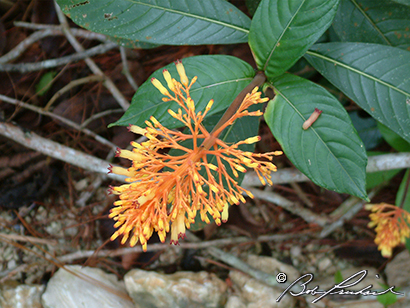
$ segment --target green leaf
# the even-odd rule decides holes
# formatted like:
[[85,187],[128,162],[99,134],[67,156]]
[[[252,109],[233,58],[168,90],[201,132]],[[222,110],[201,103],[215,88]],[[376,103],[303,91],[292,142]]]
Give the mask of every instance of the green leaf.
[[[396,196],[396,200],[395,202],[396,206],[401,207],[408,212],[410,212],[410,169],[408,169],[405,174],[397,192]],[[406,238],[405,246],[410,252],[410,238]]]
[[263,70],[267,76],[272,78],[281,75],[295,63],[324,32],[330,26],[336,12],[339,0],[290,0],[286,1],[278,0],[262,0],[252,20],[249,36],[249,43],[259,70]]
[[48,72],[43,75],[42,76],[39,81],[35,86],[37,95],[39,96],[43,96],[50,88],[52,84],[54,77],[57,73],[56,71],[52,71]]
[[64,12],[77,24],[92,31],[105,34],[113,37],[145,42],[155,44],[182,45],[223,44],[242,43],[247,41],[248,30],[250,26],[250,19],[233,5],[224,0],[188,1],[141,0],[56,0]]
[[109,36],[107,36],[108,38],[120,46],[121,46],[132,49],[140,48],[143,49],[151,49],[160,46],[159,44],[146,43],[146,42],[141,41],[137,41],[129,39],[123,38],[117,38]]
[[396,3],[390,0],[377,1],[373,0],[342,0],[334,20],[333,27],[341,41],[374,43],[398,47],[404,49],[410,48],[410,8]]
[[[368,190],[373,188],[381,184],[390,180],[402,170],[403,169],[392,169],[394,170],[376,171],[378,172],[367,173],[366,176],[366,189]],[[385,154],[389,154],[385,152],[368,151],[367,153],[368,157],[373,156]]]
[[410,6],[410,0],[392,0],[395,2],[403,5]]
[[361,117],[357,111],[349,112],[350,119],[351,117],[352,122],[365,146],[366,150],[370,150],[380,144],[383,140],[382,136],[377,126],[377,122],[371,116],[365,117]]
[[410,143],[410,53],[398,48],[374,44],[358,43],[328,43],[315,45],[304,57],[326,78],[377,120],[391,129]]
[[409,177],[410,173],[410,169],[408,169],[405,174],[397,192],[396,196],[396,200],[395,202],[396,206],[401,207],[408,212],[410,212],[410,179]]
[[[281,145],[286,155],[298,169],[319,186],[342,193],[348,193],[367,200],[365,185],[367,157],[364,146],[352,124],[347,112],[335,98],[323,88],[307,80],[296,76],[286,74],[273,81],[276,94],[275,98],[269,103],[265,113],[265,119],[275,137]],[[302,125],[312,113],[316,107],[323,111],[317,120],[309,129],[303,130]]]
[[[387,292],[387,293],[379,295],[377,297],[378,302],[382,304],[384,307],[388,307],[388,306],[393,304],[397,302],[397,295],[391,292]],[[382,290],[386,290],[391,287],[385,284],[379,283],[379,285],[384,289]],[[394,288],[394,291],[397,292],[401,289],[399,288]]]
[[343,282],[344,279],[343,278],[342,274],[340,270],[337,270],[334,276],[334,280],[335,284],[339,284],[339,283]]
[[378,122],[377,124],[378,128],[386,142],[396,150],[400,152],[410,152],[410,146],[409,142],[408,142],[402,138],[390,129],[388,128],[384,125]]
[[[214,104],[208,115],[211,115],[227,108],[244,87],[249,84],[255,74],[253,68],[247,63],[235,57],[224,55],[205,55],[182,59],[189,80],[198,75],[198,79],[191,89],[190,94],[196,105],[197,111],[204,110],[210,99],[214,99]],[[120,125],[125,126],[132,124],[145,127],[145,121],[152,115],[165,126],[169,128],[176,128],[179,124],[175,119],[168,115],[167,109],[178,110],[178,104],[174,102],[162,102],[163,95],[151,84],[150,80],[153,76],[166,85],[162,73],[163,69],[159,69],[151,75],[149,79],[141,86],[133,97],[131,105],[121,119],[108,126]],[[179,81],[179,76],[173,63],[166,66],[172,76]]]

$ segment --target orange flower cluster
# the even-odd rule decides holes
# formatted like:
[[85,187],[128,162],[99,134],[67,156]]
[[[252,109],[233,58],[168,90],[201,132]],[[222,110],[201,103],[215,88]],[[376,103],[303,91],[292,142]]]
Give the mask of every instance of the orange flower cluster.
[[410,220],[410,213],[397,206],[384,203],[366,205],[366,209],[373,211],[369,216],[371,221],[368,225],[370,228],[375,227],[376,234],[375,242],[384,257],[391,257],[392,253],[392,249],[401,243],[404,243],[406,238],[410,237],[410,230],[409,226]]
[[[146,123],[146,129],[130,124],[130,131],[145,136],[149,140],[141,143],[132,142],[133,150],[117,150],[117,156],[131,160],[133,165],[129,168],[111,167],[111,172],[127,176],[127,184],[111,188],[111,192],[119,195],[120,200],[116,201],[109,217],[116,221],[115,226],[118,230],[112,235],[111,241],[121,235],[123,244],[130,238],[129,245],[133,246],[139,241],[145,251],[148,240],[154,231],[158,233],[161,243],[165,241],[166,235],[171,229],[171,244],[178,244],[178,240],[185,237],[185,230],[193,223],[198,211],[203,222],[209,223],[209,214],[218,225],[228,219],[228,208],[230,204],[237,204],[244,201],[243,192],[252,197],[251,193],[237,184],[238,172],[246,172],[246,168],[253,168],[264,185],[267,181],[271,185],[270,173],[277,168],[271,163],[272,155],[280,155],[280,151],[271,153],[259,154],[241,151],[238,147],[243,144],[253,144],[261,139],[257,136],[229,145],[217,137],[228,126],[232,125],[235,120],[244,116],[262,116],[260,111],[250,112],[246,109],[252,105],[267,102],[256,88],[246,96],[236,113],[215,132],[209,133],[201,123],[213,105],[213,100],[210,101],[203,112],[196,112],[194,102],[190,95],[190,89],[197,79],[195,76],[190,83],[181,62],[177,61],[176,66],[181,82],[176,81],[167,70],[163,69],[163,75],[168,87],[164,87],[159,80],[152,78],[150,82],[165,96],[162,101],[176,101],[180,107],[176,112],[168,110],[169,115],[181,122],[188,129],[187,133],[169,129],[163,126],[152,115]],[[189,141],[190,146],[183,145],[182,141]],[[176,154],[168,151],[172,149],[178,150]]]

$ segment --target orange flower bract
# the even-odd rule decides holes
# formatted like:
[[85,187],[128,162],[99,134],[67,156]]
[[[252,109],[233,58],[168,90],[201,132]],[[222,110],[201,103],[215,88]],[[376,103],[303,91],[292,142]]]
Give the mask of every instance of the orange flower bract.
[[[270,173],[277,170],[271,162],[272,156],[281,154],[281,152],[258,154],[241,151],[238,147],[242,144],[251,144],[259,141],[261,137],[254,137],[232,144],[228,144],[218,138],[219,134],[237,119],[246,116],[261,116],[261,111],[250,112],[246,109],[252,105],[267,102],[256,88],[245,97],[241,105],[234,115],[216,131],[211,133],[206,130],[202,123],[213,104],[213,100],[210,101],[203,112],[196,112],[195,104],[190,95],[190,89],[197,79],[195,76],[189,83],[182,62],[176,61],[180,82],[176,81],[166,69],[163,73],[168,89],[157,79],[152,78],[150,82],[165,96],[162,101],[175,101],[181,107],[176,111],[168,110],[169,114],[188,129],[186,133],[166,128],[153,117],[146,121],[146,129],[131,124],[130,131],[145,136],[148,140],[139,144],[132,141],[133,151],[118,150],[116,155],[131,160],[132,164],[129,168],[112,167],[110,171],[127,176],[126,181],[130,183],[111,188],[111,192],[119,195],[119,200],[114,202],[115,207],[111,211],[109,217],[116,221],[114,226],[119,229],[111,236],[112,241],[122,234],[122,244],[130,239],[129,245],[133,246],[139,241],[145,251],[148,240],[155,230],[158,234],[161,242],[165,242],[166,234],[171,230],[171,243],[178,244],[178,239],[185,237],[185,229],[190,227],[199,212],[202,221],[209,223],[209,214],[218,225],[228,219],[228,208],[230,204],[237,204],[244,201],[243,192],[252,197],[251,193],[237,184],[238,172],[246,172],[246,168],[254,169],[262,182],[271,184]],[[181,143],[188,140],[192,144],[188,147]],[[168,152],[172,149],[178,150],[178,155]]]

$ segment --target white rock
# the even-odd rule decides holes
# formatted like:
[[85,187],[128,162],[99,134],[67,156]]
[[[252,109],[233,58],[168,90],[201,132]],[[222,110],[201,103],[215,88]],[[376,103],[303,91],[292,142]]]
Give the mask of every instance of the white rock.
[[284,290],[274,287],[270,287],[259,281],[247,275],[237,271],[231,271],[229,275],[232,281],[239,291],[237,295],[241,297],[242,301],[245,303],[247,308],[257,308],[261,307],[266,308],[271,308],[282,307],[287,308],[294,307],[295,299],[288,295],[286,295],[277,303],[276,300]]
[[63,269],[59,269],[49,281],[45,292],[42,297],[42,300],[44,308],[117,308],[133,308],[134,306],[130,298],[127,299],[128,295],[122,282],[118,282],[116,276],[112,274],[107,274],[100,269],[73,265],[65,267],[70,270],[77,273],[85,278],[80,278],[70,273]]
[[167,275],[149,271],[134,269],[127,273],[124,278],[126,287],[130,295],[134,300],[136,307],[174,308],[185,307],[195,308],[204,307],[221,307],[224,303],[226,299],[225,293],[227,289],[227,285],[213,274],[205,272],[191,273],[193,272],[179,272],[171,275]]
[[228,300],[225,305],[224,308],[247,308],[247,306],[240,297],[239,297],[235,295],[230,295],[232,296],[229,296]]
[[410,279],[409,281],[410,273],[410,254],[408,250],[404,250],[396,256],[391,262],[387,264],[385,271],[387,277],[388,285],[393,286],[400,287],[400,290],[398,292],[404,293],[406,297],[398,296],[398,302],[388,307],[395,308],[405,308],[410,307]]
[[2,289],[0,291],[0,307],[5,308],[42,308],[41,299],[41,295],[44,290],[44,285],[20,285],[13,288],[5,286],[2,286]]

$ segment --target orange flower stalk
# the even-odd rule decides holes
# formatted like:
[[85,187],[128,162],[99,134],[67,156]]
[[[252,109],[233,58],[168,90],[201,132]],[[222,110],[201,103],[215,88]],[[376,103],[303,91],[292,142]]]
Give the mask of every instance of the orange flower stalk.
[[391,257],[392,253],[392,249],[401,243],[404,243],[406,238],[410,237],[410,230],[409,226],[410,220],[410,213],[399,207],[385,203],[378,204],[369,204],[364,208],[373,212],[369,215],[371,221],[368,225],[369,228],[375,227],[376,234],[375,242],[384,257]]
[[[228,205],[245,201],[243,193],[253,198],[251,193],[237,184],[238,172],[246,172],[246,168],[253,168],[264,185],[267,181],[271,185],[270,173],[277,168],[271,163],[272,155],[280,155],[280,151],[271,153],[259,154],[241,151],[238,147],[243,144],[253,144],[261,139],[257,136],[229,145],[217,137],[227,127],[233,124],[236,119],[246,116],[261,116],[261,111],[249,112],[247,108],[255,104],[266,102],[268,98],[262,98],[256,87],[251,93],[247,94],[239,108],[233,116],[216,130],[210,134],[201,123],[213,105],[213,100],[210,101],[203,112],[196,112],[194,102],[190,95],[190,89],[197,79],[195,76],[190,83],[181,62],[177,60],[176,65],[181,82],[176,81],[167,70],[163,69],[163,75],[168,87],[166,89],[159,80],[152,78],[150,82],[165,96],[162,101],[175,101],[180,107],[176,112],[168,110],[169,114],[189,129],[187,133],[168,129],[162,125],[152,116],[146,122],[146,129],[130,124],[130,130],[135,133],[146,136],[149,140],[140,144],[132,142],[132,151],[118,149],[117,156],[132,160],[132,166],[127,169],[118,167],[111,167],[109,171],[127,176],[126,181],[131,183],[111,188],[111,192],[119,195],[120,200],[116,201],[109,217],[116,220],[115,227],[119,229],[112,235],[111,241],[121,235],[123,244],[130,238],[129,246],[134,246],[139,241],[145,251],[147,247],[147,242],[154,231],[158,233],[161,242],[165,241],[166,235],[171,229],[171,244],[178,244],[178,240],[185,237],[185,230],[193,223],[198,212],[202,221],[209,223],[209,214],[218,225],[228,220]],[[167,153],[171,149],[178,150],[179,154]],[[191,146],[183,145],[182,141],[190,141]]]

